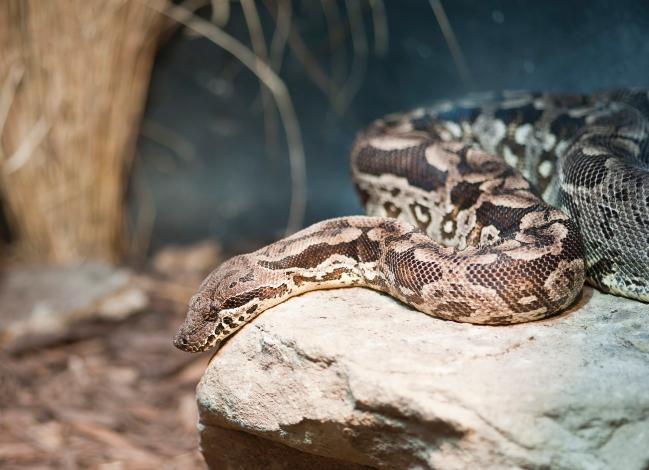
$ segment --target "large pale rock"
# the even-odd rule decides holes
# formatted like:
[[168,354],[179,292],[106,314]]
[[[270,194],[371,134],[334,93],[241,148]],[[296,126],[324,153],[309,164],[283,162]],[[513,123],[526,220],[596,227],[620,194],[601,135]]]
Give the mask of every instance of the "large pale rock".
[[273,308],[248,325],[215,355],[197,390],[200,415],[201,447],[211,468],[287,468],[296,469],[409,468],[463,469],[470,468],[649,469],[649,305],[605,295],[586,287],[579,305],[559,317],[535,323],[501,327],[476,326],[439,320],[413,310],[382,294],[358,288],[310,293]]

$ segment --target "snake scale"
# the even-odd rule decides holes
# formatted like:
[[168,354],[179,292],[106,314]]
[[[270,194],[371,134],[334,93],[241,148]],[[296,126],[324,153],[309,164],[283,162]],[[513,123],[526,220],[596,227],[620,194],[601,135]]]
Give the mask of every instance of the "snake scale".
[[173,342],[179,349],[192,352],[203,351],[222,341],[266,309],[306,291],[361,285],[384,292],[420,311],[442,319],[479,324],[503,325],[536,320],[556,314],[575,301],[585,280],[603,291],[649,302],[649,96],[646,90],[622,90],[583,95],[508,92],[479,95],[403,114],[390,115],[375,122],[358,136],[351,151],[352,176],[368,216],[351,216],[325,220],[249,254],[234,256],[210,274],[190,301],[187,316]]

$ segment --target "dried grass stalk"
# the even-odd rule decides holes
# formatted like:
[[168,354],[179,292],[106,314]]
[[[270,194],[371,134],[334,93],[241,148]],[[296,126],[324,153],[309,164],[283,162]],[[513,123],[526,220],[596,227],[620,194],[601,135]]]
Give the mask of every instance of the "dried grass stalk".
[[299,125],[293,104],[285,84],[268,63],[263,60],[237,39],[215,25],[199,17],[182,5],[176,6],[168,0],[164,3],[169,7],[165,9],[159,8],[155,0],[141,0],[153,8],[157,9],[166,16],[202,36],[233,55],[241,64],[254,73],[257,77],[272,94],[284,127],[288,149],[292,190],[288,221],[286,227],[286,235],[293,233],[302,226],[306,204],[306,170],[303,145]]
[[124,200],[127,174],[133,159],[137,132],[143,109],[157,41],[165,21],[159,13],[140,2],[127,0],[4,0],[0,6],[0,104],[9,102],[4,127],[0,121],[0,185],[9,213],[10,223],[17,236],[19,253],[34,258],[60,263],[69,263],[91,258],[115,261],[126,251]]

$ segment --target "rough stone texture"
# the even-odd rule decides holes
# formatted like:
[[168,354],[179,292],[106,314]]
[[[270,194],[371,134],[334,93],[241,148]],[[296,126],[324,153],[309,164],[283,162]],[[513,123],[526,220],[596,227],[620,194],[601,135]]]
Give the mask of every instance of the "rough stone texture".
[[104,320],[120,320],[147,307],[149,303],[148,297],[143,290],[134,283],[134,277],[130,271],[122,268],[116,268],[100,263],[87,263],[76,266],[62,267],[34,265],[30,266],[12,266],[0,275],[0,346],[6,346],[16,339],[24,336],[55,335],[62,333],[69,326],[75,322],[92,317]]
[[358,288],[316,292],[297,297],[264,313],[223,346],[211,362],[197,390],[200,415],[201,446],[208,464],[213,468],[405,468],[463,469],[468,468],[649,469],[649,305],[586,289],[578,305],[559,317],[529,324],[501,327],[477,326],[438,320],[412,310],[380,293]]

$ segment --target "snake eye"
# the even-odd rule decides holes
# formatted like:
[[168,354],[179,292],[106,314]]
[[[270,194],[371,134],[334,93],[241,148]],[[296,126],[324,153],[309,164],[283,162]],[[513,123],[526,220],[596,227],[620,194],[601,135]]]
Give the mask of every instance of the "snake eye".
[[210,304],[209,312],[204,316],[206,320],[211,321],[216,320],[221,309],[221,303],[217,300],[213,300]]

